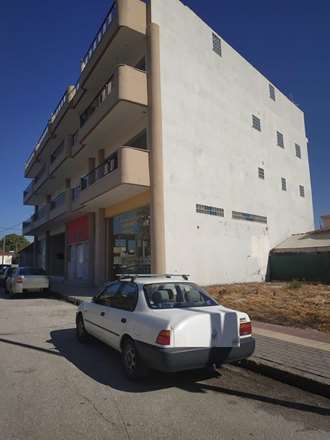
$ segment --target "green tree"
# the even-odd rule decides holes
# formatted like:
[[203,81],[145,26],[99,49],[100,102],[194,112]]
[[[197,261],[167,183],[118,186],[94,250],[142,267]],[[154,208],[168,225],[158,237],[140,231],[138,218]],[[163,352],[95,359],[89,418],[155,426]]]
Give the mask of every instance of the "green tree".
[[0,250],[3,250],[3,243],[5,237],[5,251],[8,252],[12,251],[14,252],[18,252],[31,243],[24,237],[24,236],[16,234],[8,234],[0,240]]

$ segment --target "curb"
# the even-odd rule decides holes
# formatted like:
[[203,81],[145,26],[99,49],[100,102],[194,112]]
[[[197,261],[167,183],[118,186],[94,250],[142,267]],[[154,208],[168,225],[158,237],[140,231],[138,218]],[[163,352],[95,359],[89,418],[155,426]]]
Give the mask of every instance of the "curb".
[[330,398],[330,383],[320,381],[313,377],[307,373],[301,373],[299,374],[292,369],[266,360],[252,357],[238,362],[234,364],[254,372],[279,381],[296,387],[312,393],[320,395],[324,397]]
[[68,302],[77,306],[78,306],[84,301],[72,296],[67,296],[61,293],[53,291],[50,291],[50,293],[58,299],[61,300]]

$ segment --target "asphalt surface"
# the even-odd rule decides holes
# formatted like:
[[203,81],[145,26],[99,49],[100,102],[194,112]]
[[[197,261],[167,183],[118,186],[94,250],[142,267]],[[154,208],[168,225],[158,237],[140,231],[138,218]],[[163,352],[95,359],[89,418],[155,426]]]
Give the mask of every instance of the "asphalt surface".
[[10,299],[0,293],[0,440],[23,440],[144,439],[214,439],[218,440],[263,439],[330,439],[330,400],[306,392],[236,367],[222,368],[217,375],[198,372],[167,375],[155,373],[144,383],[135,384],[125,380],[118,353],[96,341],[83,346],[76,341],[74,328],[75,306],[54,299],[31,295]]

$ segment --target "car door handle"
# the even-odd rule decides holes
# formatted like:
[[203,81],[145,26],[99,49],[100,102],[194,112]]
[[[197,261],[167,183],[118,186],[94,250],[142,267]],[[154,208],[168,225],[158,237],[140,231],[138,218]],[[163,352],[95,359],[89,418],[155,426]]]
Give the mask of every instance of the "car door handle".
[[100,315],[101,316],[105,316],[105,312],[101,312]]
[[127,319],[126,318],[122,318],[121,321],[122,323],[126,323],[127,321]]

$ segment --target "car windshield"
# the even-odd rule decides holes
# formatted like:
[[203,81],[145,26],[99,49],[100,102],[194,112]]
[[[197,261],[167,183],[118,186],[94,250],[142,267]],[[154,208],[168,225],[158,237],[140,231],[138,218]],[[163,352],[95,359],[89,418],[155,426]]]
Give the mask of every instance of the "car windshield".
[[218,304],[206,294],[201,287],[191,283],[184,283],[176,282],[174,283],[166,283],[148,284],[144,285],[145,297],[150,308],[155,309],[185,308],[213,306]]
[[38,268],[24,267],[26,268],[21,268],[19,271],[20,275],[26,275],[24,276],[31,275],[46,275],[46,273],[43,269],[39,268]]

